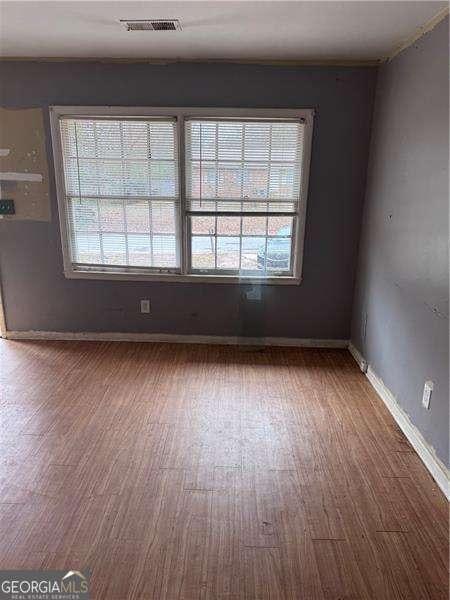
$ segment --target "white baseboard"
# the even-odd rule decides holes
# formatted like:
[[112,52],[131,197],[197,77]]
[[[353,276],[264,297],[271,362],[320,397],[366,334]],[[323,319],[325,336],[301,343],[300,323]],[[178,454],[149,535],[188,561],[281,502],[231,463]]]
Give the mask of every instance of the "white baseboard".
[[363,357],[361,354],[354,345],[350,342],[349,341],[348,349],[357,363],[363,373],[366,373],[368,367],[367,362]]
[[156,333],[126,333],[104,332],[66,332],[44,331],[7,331],[6,338],[10,340],[34,340],[91,341],[118,341],[141,342],[157,342],[180,343],[235,345],[278,346],[320,348],[348,348],[348,340],[334,339],[316,339],[273,337],[254,337],[199,335],[187,335]]
[[393,394],[350,341],[348,348],[350,352],[362,370],[364,365],[366,369],[365,374],[371,384],[389,410],[395,421],[403,432],[447,499],[450,499],[450,471],[440,460],[436,455],[434,450],[424,438],[418,428],[413,424],[405,411],[401,408]]

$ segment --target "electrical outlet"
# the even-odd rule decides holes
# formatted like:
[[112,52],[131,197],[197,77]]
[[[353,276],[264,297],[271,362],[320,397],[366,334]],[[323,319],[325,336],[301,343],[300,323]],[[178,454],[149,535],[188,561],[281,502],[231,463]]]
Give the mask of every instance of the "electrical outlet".
[[430,402],[433,389],[433,382],[431,381],[426,381],[424,385],[424,389],[423,393],[422,404],[425,409],[429,410],[430,406]]
[[362,331],[362,339],[364,340],[366,339],[367,329],[367,323],[368,315],[366,311],[364,314],[363,312]]
[[140,312],[143,313],[147,314],[150,313],[150,300],[148,299],[144,299],[140,300]]

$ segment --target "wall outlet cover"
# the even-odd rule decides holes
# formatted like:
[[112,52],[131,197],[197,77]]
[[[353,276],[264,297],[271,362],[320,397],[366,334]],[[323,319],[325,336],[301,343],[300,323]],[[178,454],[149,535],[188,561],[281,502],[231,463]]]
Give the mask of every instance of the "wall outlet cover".
[[150,313],[150,300],[148,299],[143,299],[141,300],[140,301],[140,312],[146,314]]
[[430,406],[431,395],[433,390],[433,382],[429,380],[425,382],[424,387],[423,393],[422,404],[425,409],[429,410]]
[[367,327],[368,313],[366,312],[363,313],[362,326],[362,339],[364,340],[366,339],[367,331]]

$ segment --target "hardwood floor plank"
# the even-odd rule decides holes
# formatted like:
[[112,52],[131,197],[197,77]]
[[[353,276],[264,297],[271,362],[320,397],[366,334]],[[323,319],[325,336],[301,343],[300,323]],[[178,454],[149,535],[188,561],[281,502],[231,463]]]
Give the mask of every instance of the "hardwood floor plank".
[[290,348],[245,348],[220,346],[95,342],[1,342],[0,349],[0,568],[90,569],[92,599],[97,600],[443,600],[448,597],[448,504],[383,404],[346,351]]
[[325,599],[336,600],[342,598],[354,600],[365,600],[371,598],[370,593],[353,556],[349,544],[346,540],[316,540],[313,542],[314,554],[318,565],[321,585]]
[[286,591],[281,562],[281,553],[279,548],[246,547],[243,551],[243,559],[242,568],[244,575],[244,584],[242,598],[249,600],[253,600],[265,598],[273,600],[281,600],[286,598]]
[[433,600],[441,597],[440,595],[430,594],[430,590],[426,584],[426,573],[420,570],[408,542],[409,534],[405,533],[388,532],[388,533],[381,532],[376,534],[375,539],[379,555],[384,556],[383,565],[390,583],[390,590],[394,598],[413,598],[419,600],[433,598]]

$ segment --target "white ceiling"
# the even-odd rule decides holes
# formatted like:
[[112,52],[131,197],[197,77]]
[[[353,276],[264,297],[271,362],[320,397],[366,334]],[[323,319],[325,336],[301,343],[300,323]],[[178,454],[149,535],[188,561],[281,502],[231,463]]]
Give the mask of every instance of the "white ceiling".
[[[0,1],[0,54],[5,57],[43,57],[207,60],[212,59],[321,61],[331,60],[354,61],[376,60],[389,55],[404,41],[409,38],[424,24],[449,5],[445,2],[423,1],[280,1],[186,1],[182,2],[90,1]],[[182,31],[127,32],[119,19],[177,18],[181,21]]]

